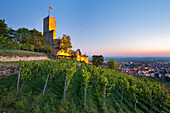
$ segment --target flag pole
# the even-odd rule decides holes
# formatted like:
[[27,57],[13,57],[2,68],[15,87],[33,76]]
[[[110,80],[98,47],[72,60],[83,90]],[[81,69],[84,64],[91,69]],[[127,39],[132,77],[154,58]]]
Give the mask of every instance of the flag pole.
[[50,9],[48,7],[48,16],[50,16]]

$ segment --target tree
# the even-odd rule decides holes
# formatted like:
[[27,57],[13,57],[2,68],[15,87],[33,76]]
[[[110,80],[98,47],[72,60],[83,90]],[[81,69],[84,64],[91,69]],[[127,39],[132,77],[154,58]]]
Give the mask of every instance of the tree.
[[67,35],[63,34],[63,36],[60,40],[60,37],[57,41],[57,45],[56,48],[58,51],[64,49],[62,50],[68,51],[66,50],[72,48],[71,44],[71,40],[69,35]]
[[7,49],[17,49],[19,46],[17,42],[9,40],[7,37],[1,36],[0,37],[0,48]]
[[30,44],[27,42],[28,43],[21,44],[21,48],[28,51],[29,50],[33,51],[34,49],[34,45]]
[[61,50],[67,51],[68,49],[72,48],[71,44],[71,40],[69,35],[67,35],[63,34],[63,37],[60,39],[61,38],[57,39],[57,43],[55,48],[57,52]]
[[8,38],[12,41],[14,41],[14,39],[16,35],[17,31],[11,28],[8,28]]
[[61,45],[64,50],[66,50],[72,48],[71,44],[71,40],[69,35],[66,35],[64,33],[62,39],[61,37],[62,43],[62,45]]
[[4,18],[2,21],[0,18],[0,36],[6,36],[4,37],[8,36],[8,32],[7,23],[6,25]]
[[12,41],[14,37],[16,31],[11,28],[8,28],[6,23],[5,22],[4,18],[2,21],[0,18],[0,36],[2,36],[6,37]]
[[8,41],[7,37],[0,36],[0,48],[6,48],[6,45],[8,45]]
[[46,46],[46,50],[49,55],[52,55],[53,51],[53,47],[51,46]]
[[46,49],[46,47],[45,46],[41,46],[39,49],[40,52],[47,52]]
[[104,57],[101,55],[93,55],[92,58],[92,64],[96,66],[100,66],[103,65]]
[[29,43],[33,45],[35,45],[36,48],[38,48],[38,53],[39,51],[40,46],[45,46],[44,36],[43,36],[41,32],[40,32],[35,29],[31,30],[30,31],[31,34],[30,41]]
[[119,62],[120,63],[116,63],[116,70],[120,71],[121,72],[122,72],[121,67],[121,63]]
[[14,37],[14,41],[18,42],[19,43],[29,43],[30,41],[30,31],[26,28],[19,28],[16,32],[15,36]]
[[159,79],[157,78],[159,78],[159,74],[157,72],[155,75],[155,78]]
[[110,59],[107,64],[107,67],[111,69],[116,69],[116,64],[114,60],[115,59]]

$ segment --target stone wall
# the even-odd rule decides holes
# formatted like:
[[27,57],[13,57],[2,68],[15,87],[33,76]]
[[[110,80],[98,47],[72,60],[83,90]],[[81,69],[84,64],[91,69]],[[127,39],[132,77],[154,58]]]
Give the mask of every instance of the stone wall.
[[[0,67],[0,79],[3,78],[7,77],[14,74],[17,74],[19,69],[18,68],[18,63],[11,63],[8,61],[20,61],[20,60],[24,61],[39,60],[51,60],[46,57],[48,56],[28,56],[30,57],[26,56],[18,56],[14,55],[16,56],[0,56],[0,62],[1,60]],[[5,63],[5,62],[9,62],[10,63]]]
[[0,61],[6,61],[4,62],[13,61],[20,61],[20,60],[24,61],[37,60],[50,60],[46,57],[48,56],[37,56],[39,57],[35,56],[31,56],[27,57],[23,56],[12,56],[14,57],[6,56],[0,56]]
[[1,66],[0,69],[0,79],[3,78],[7,77],[11,75],[19,73],[18,72],[18,66],[8,66],[4,65],[6,66]]

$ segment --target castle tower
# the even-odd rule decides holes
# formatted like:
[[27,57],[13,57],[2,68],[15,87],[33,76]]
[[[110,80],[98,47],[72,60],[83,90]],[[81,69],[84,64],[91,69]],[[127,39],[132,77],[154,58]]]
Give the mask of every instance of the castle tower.
[[43,31],[44,39],[46,43],[46,46],[52,46],[53,48],[53,55],[57,56],[55,55],[57,54],[55,49],[57,40],[56,37],[56,25],[57,27],[56,19],[54,17],[50,16],[49,16],[43,19]]
[[45,39],[46,45],[47,46],[52,46],[53,41],[55,41],[56,37],[56,25],[57,27],[56,19],[53,17],[49,16],[43,19],[43,34]]

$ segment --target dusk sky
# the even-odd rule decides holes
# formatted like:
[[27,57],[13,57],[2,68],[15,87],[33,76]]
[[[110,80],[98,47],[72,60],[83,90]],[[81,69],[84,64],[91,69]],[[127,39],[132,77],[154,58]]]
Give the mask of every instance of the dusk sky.
[[49,6],[53,8],[53,11],[51,11],[51,15],[55,17],[57,21],[57,37],[62,37],[62,34],[67,34],[71,36],[71,40],[74,51],[79,48],[82,52],[88,55],[101,54],[105,56],[170,56],[170,0],[1,0],[0,3],[1,4],[0,11],[0,19],[5,19],[8,26],[16,30],[19,28],[24,27],[30,29],[34,28],[43,33],[43,18],[48,17],[48,8]]

